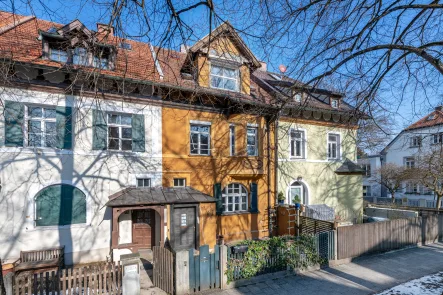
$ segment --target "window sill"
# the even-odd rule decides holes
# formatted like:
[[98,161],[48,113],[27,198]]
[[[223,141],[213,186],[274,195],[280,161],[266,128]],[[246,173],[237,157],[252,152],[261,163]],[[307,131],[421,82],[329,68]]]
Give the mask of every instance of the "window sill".
[[258,214],[261,212],[259,211],[255,212],[247,211],[239,211],[235,212],[225,212],[220,214],[219,216],[230,216],[241,215],[254,214]]
[[83,223],[81,224],[64,225],[60,226],[35,226],[32,228],[27,228],[27,231],[36,231],[55,230],[68,230],[78,228],[84,228],[91,227],[91,224],[87,223]]
[[211,154],[207,155],[203,154],[188,154],[189,157],[212,157],[212,156]]
[[304,157],[289,157],[289,160],[292,161],[305,161],[308,160]]

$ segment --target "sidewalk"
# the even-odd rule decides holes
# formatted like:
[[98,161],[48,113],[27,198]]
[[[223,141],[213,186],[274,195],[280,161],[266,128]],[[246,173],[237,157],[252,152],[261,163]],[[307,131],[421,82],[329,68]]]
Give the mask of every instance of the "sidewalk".
[[321,294],[334,295],[343,294],[347,295],[370,294],[384,290],[413,279],[438,272],[443,270],[443,242],[430,245],[391,252],[383,254],[370,256],[357,259],[348,264],[306,273],[298,276],[292,275],[276,279],[272,279],[242,287],[216,292],[218,294],[228,295],[241,294],[302,294],[306,295],[315,294]]

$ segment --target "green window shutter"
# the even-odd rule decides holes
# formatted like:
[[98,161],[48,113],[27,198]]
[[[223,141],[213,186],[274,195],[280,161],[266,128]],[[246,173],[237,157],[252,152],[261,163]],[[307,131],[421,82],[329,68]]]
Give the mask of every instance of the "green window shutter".
[[57,136],[57,148],[62,149],[72,149],[72,107],[57,106],[56,109],[56,114]]
[[61,224],[66,225],[73,224],[86,223],[86,199],[84,194],[78,189],[73,186],[67,185],[61,185],[61,192],[62,208],[60,216]]
[[222,198],[221,185],[220,183],[216,183],[215,185],[214,183],[214,196],[216,200],[216,214],[219,215],[223,213],[223,207]]
[[4,113],[5,119],[5,146],[16,147],[23,147],[23,134],[24,112],[24,106],[22,103],[11,101],[5,101],[4,107],[5,107]]
[[144,119],[144,115],[137,114],[133,114],[132,117],[132,151],[135,152],[145,152],[145,130]]
[[36,226],[43,226],[60,225],[61,202],[60,193],[60,185],[55,185],[46,188],[39,192],[36,198]]
[[92,149],[95,150],[106,150],[107,148],[107,126],[106,113],[96,109],[93,109],[93,134]]
[[251,200],[251,208],[250,212],[254,213],[258,213],[258,190],[257,185],[256,183],[252,183],[250,184]]
[[62,184],[50,186],[40,191],[36,197],[36,226],[66,225],[75,224],[86,223],[86,197],[84,193],[74,186]]

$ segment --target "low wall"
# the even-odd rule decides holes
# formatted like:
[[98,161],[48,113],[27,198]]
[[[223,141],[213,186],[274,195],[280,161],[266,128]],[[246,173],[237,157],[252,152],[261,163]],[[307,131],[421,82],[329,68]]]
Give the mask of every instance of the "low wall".
[[364,209],[364,213],[368,216],[375,217],[391,219],[398,219],[411,218],[418,217],[418,211],[400,209],[388,208],[382,208],[368,207]]

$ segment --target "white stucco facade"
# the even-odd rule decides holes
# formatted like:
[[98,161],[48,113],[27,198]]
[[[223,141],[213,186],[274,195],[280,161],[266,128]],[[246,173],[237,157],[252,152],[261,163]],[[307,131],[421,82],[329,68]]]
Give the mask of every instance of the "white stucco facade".
[[[128,102],[99,99],[10,88],[3,88],[0,94],[1,103],[0,118],[0,179],[1,183],[0,200],[0,258],[9,259],[19,257],[20,250],[31,250],[65,246],[65,260],[66,264],[104,260],[111,255],[110,250],[111,228],[112,221],[111,210],[105,206],[109,196],[129,186],[135,186],[137,177],[151,178],[151,186],[161,186],[162,174],[162,165],[161,108],[157,106]],[[5,147],[5,134],[3,108],[5,100],[21,102],[25,104],[48,106],[69,106],[73,108],[73,142],[71,150],[60,150],[52,148],[12,147]],[[102,151],[92,150],[92,112],[93,108],[108,112],[144,115],[145,129],[145,152],[134,152]],[[35,197],[38,192],[48,186],[61,183],[73,185],[85,194],[87,206],[86,223],[61,226],[36,226]],[[125,241],[131,238],[130,231],[120,230],[123,236],[119,238]],[[128,227],[128,221],[122,225]]]
[[377,171],[381,166],[381,159],[380,155],[372,155],[362,158],[358,159],[358,164],[365,168],[366,172],[362,179],[363,181],[363,197],[381,197],[381,188],[380,181],[377,181]]
[[[434,144],[433,134],[439,134],[443,132],[443,125],[437,125],[429,127],[402,131],[382,152],[382,163],[393,163],[400,166],[407,166],[412,161],[421,155],[428,153],[432,148],[440,145],[441,143]],[[415,188],[404,183],[402,189],[396,193],[396,198],[403,198],[405,197],[411,200],[419,200],[434,201],[435,199],[433,193],[428,190],[423,186],[419,185]],[[418,146],[413,146],[411,143],[414,137],[421,137],[421,144]],[[384,189],[382,196],[386,197],[387,193]]]

